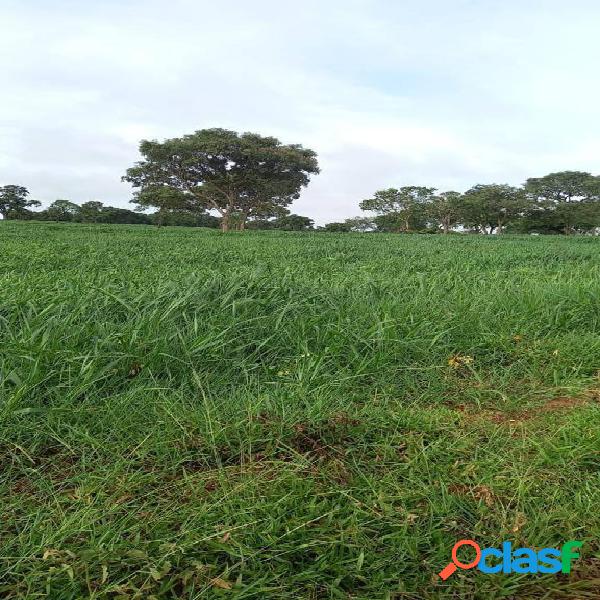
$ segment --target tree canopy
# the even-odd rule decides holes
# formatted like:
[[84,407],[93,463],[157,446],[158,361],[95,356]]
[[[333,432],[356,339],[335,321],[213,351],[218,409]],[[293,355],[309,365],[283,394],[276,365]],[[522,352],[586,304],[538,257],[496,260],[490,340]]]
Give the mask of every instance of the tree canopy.
[[522,190],[505,184],[491,184],[487,185],[477,185],[465,192],[462,203],[463,215],[463,224],[468,227],[472,227],[476,230],[486,233],[502,232],[504,227],[512,220],[520,215],[527,207],[527,200]]
[[80,208],[77,204],[65,199],[56,199],[46,210],[46,216],[48,220],[61,221],[71,221],[76,220],[76,218],[79,214]]
[[359,205],[361,209],[375,212],[384,218],[379,219],[380,225],[392,231],[407,232],[420,228],[425,220],[424,206],[432,200],[435,188],[416,186],[405,186],[398,189],[393,188],[377,191],[372,198],[363,200]]
[[539,203],[548,202],[556,204],[584,201],[600,201],[600,176],[594,176],[587,172],[573,171],[564,171],[551,173],[543,177],[527,179],[524,188],[533,200]]
[[448,233],[456,228],[463,230],[490,234],[508,231],[515,232],[559,233],[592,232],[600,227],[600,177],[578,171],[564,171],[549,174],[543,177],[528,179],[523,186],[517,187],[506,184],[477,184],[462,194],[452,191],[439,193],[433,188],[414,186],[386,189],[375,192],[374,196],[360,203],[361,209],[377,213],[372,219],[376,231],[408,232],[413,231],[441,231]]
[[164,207],[203,211],[214,209],[221,217],[222,229],[227,232],[234,217],[239,229],[244,229],[247,218],[263,214],[277,207],[285,207],[298,198],[301,188],[307,185],[311,175],[319,172],[316,153],[297,144],[284,145],[275,137],[264,137],[254,133],[239,134],[225,129],[216,128],[199,130],[192,134],[163,141],[143,140],[140,144],[141,161],[129,169],[123,179],[131,183],[138,191],[134,201],[143,206],[156,206],[160,209]]
[[79,214],[82,222],[96,223],[102,221],[103,211],[104,206],[102,202],[96,201],[89,201],[82,204],[79,208]]
[[22,218],[28,215],[28,207],[35,207],[40,206],[40,201],[29,199],[29,192],[26,187],[15,185],[6,185],[0,188],[0,214],[4,218]]
[[531,207],[526,216],[525,223],[534,228],[538,225],[539,232],[558,231],[569,234],[579,230],[587,230],[600,226],[600,176],[594,176],[587,172],[572,171],[554,172],[539,178],[529,178],[523,187],[531,202]]
[[432,198],[427,211],[428,219],[434,227],[441,228],[443,232],[447,234],[454,227],[460,223],[464,210],[463,194],[453,191],[438,193]]

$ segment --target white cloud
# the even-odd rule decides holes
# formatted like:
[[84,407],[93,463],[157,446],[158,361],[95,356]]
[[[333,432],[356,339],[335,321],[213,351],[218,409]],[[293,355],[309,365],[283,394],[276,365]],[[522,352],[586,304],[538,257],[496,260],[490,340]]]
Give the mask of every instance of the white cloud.
[[394,3],[383,0],[307,0],[301,4],[271,0],[250,3],[234,0],[225,5],[203,0],[145,0],[113,1],[32,0],[26,3],[4,0],[0,54],[3,88],[0,98],[0,182],[28,185],[34,197],[49,202],[60,195],[80,202],[94,198],[125,207],[131,193],[119,178],[137,158],[137,143],[143,137],[172,137],[204,127],[218,126],[279,136],[285,142],[303,143],[319,152],[322,170],[293,208],[322,222],[357,214],[359,201],[377,189],[391,185],[422,184],[462,190],[477,182],[521,182],[527,177],[558,169],[583,169],[599,172],[600,121],[596,118],[600,81],[594,76],[600,56],[600,38],[596,35],[600,6],[593,0],[518,2],[418,0]]

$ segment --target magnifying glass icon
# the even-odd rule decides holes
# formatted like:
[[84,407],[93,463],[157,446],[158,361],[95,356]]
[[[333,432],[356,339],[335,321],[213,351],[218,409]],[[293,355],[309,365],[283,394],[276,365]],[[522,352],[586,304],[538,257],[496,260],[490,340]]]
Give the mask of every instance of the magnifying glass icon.
[[[481,550],[479,545],[472,540],[463,539],[457,542],[453,547],[451,556],[452,560],[443,570],[438,573],[439,577],[443,580],[447,579],[459,568],[467,570],[476,566],[479,562],[481,558]],[[463,546],[470,546],[474,548],[476,552],[476,557],[472,562],[466,563],[459,561],[456,554],[458,549]]]

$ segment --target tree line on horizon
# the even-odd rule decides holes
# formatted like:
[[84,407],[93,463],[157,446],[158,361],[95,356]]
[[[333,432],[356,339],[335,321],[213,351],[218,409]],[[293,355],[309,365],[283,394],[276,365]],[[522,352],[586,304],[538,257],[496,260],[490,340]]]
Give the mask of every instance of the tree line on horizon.
[[[8,185],[0,188],[0,214],[6,219],[28,219],[93,223],[125,223],[194,226],[220,228],[224,231],[250,229],[315,230],[312,218],[290,213],[288,207],[319,170],[316,153],[297,144],[284,145],[277,138],[213,128],[165,141],[143,140],[140,144],[142,159],[127,171],[123,179],[134,186],[133,210],[107,206],[95,200],[79,205],[64,199],[57,200],[43,211],[32,211],[41,204],[31,199],[25,186]],[[432,187],[408,186],[380,190],[358,204],[368,215],[327,224],[316,229],[328,232],[352,231],[410,233],[414,232],[445,233],[460,231],[489,234],[505,232],[555,234],[590,233],[600,228],[600,177],[582,171],[563,171],[528,180],[520,187],[503,184],[478,184],[465,192],[439,191]]]
[[[7,185],[0,188],[0,216],[8,220],[27,220],[84,223],[125,224],[142,224],[146,225],[221,228],[221,219],[204,211],[195,211],[176,208],[147,213],[105,205],[98,201],[88,201],[80,205],[65,199],[56,199],[47,209],[35,211],[29,209],[42,206],[39,201],[28,199],[29,191],[24,186]],[[314,221],[307,217],[290,213],[288,209],[280,209],[276,218],[266,219],[255,219],[247,223],[248,229],[275,229],[293,231],[306,231],[314,229]]]
[[563,234],[584,233],[594,233],[600,226],[600,177],[581,171],[562,171],[535,178],[530,178],[520,187],[503,184],[478,184],[463,193],[453,191],[439,192],[434,188],[419,186],[408,186],[377,191],[372,198],[365,199],[359,205],[362,210],[375,215],[351,218],[339,223],[328,224],[326,228],[333,231],[380,231],[402,233],[418,232],[445,233],[460,231],[485,234],[514,233]]
[[28,189],[22,186],[8,185],[0,188],[0,214],[6,220],[29,220],[82,223],[168,225],[211,227],[219,228],[219,219],[209,214],[195,214],[184,211],[173,211],[168,214],[162,214],[158,220],[156,212],[149,214],[118,207],[108,206],[99,201],[90,201],[80,204],[64,199],[58,199],[53,202],[44,210],[34,211],[29,209],[41,206],[39,201],[29,199]]

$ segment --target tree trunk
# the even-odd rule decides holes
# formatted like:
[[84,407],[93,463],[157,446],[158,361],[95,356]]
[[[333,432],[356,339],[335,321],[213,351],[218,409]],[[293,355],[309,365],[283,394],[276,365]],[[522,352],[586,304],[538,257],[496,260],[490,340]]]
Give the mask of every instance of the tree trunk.
[[229,213],[224,213],[222,214],[221,223],[221,228],[222,232],[228,232],[229,230]]
[[240,231],[244,231],[245,229],[246,221],[248,216],[246,213],[242,213],[239,225],[239,229]]
[[447,220],[444,220],[443,223],[443,232],[444,234],[448,234],[449,232],[449,224]]

